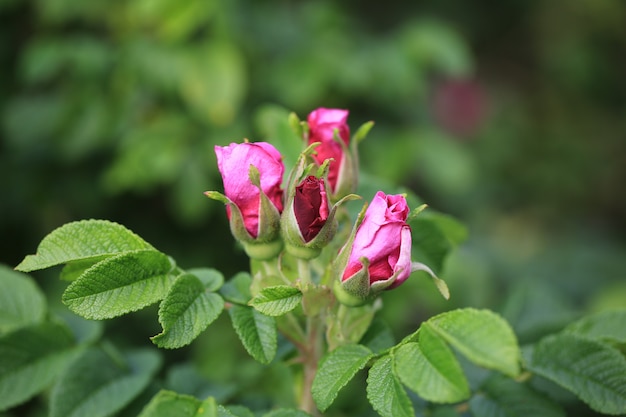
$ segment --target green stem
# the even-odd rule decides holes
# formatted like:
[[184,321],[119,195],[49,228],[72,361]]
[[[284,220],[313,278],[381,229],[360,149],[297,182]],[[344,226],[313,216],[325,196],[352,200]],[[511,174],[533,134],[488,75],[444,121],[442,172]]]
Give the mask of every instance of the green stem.
[[307,318],[307,343],[301,351],[303,362],[303,379],[302,390],[300,400],[300,408],[315,417],[322,416],[316,406],[311,393],[313,382],[316,374],[319,361],[323,353],[323,323],[319,316]]
[[297,260],[299,278],[303,287],[307,286],[307,285],[312,283],[311,280],[311,269],[308,261],[301,259]]

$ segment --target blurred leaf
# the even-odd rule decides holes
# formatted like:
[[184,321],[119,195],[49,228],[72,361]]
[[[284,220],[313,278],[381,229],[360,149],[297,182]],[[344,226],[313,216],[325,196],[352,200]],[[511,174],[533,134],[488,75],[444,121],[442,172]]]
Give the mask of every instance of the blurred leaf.
[[189,50],[188,61],[181,78],[180,91],[183,99],[195,114],[214,125],[223,126],[232,123],[236,116],[247,89],[247,78],[243,58],[237,47],[231,43],[219,40],[213,40]]
[[0,410],[4,410],[24,402],[47,387],[69,363],[75,351],[73,350],[74,340],[69,330],[63,325],[47,322],[23,328],[0,337]]
[[262,415],[264,416],[262,417],[310,417],[310,414],[307,413],[301,410],[293,409],[278,409]]
[[563,333],[546,337],[533,346],[525,356],[527,367],[533,372],[546,378],[571,391],[594,410],[603,413],[617,415],[626,413],[626,359],[620,351],[604,343],[584,338],[574,334]]
[[569,325],[564,331],[573,333],[582,337],[607,341],[612,341],[626,345],[626,310],[615,310],[613,311],[604,311],[583,318]]
[[445,340],[453,347],[477,365],[497,370],[507,375],[516,376],[520,371],[519,365],[520,353],[514,333],[506,321],[496,314],[488,310],[479,310],[468,308],[450,311],[436,316],[430,319],[422,325],[422,329],[427,328]]
[[144,191],[160,184],[173,182],[178,176],[187,158],[189,152],[188,148],[189,124],[185,119],[176,114],[169,114],[154,121],[149,124],[140,124],[128,131],[120,146],[117,158],[105,173],[103,180],[105,187],[114,192],[118,192],[130,189]]
[[446,237],[436,224],[429,220],[418,217],[409,222],[412,232],[412,259],[416,260],[432,268],[434,272],[440,273],[446,256],[451,249],[451,245]]
[[141,350],[130,352],[122,357],[116,352],[112,353],[96,348],[92,348],[85,351],[59,379],[52,390],[50,408],[50,417],[81,417],[87,415],[91,417],[102,417],[107,416],[123,408],[147,386],[160,366],[161,360],[157,353],[151,350]]
[[66,264],[61,271],[60,275],[60,279],[67,281],[73,281],[80,277],[86,270],[94,265],[110,256],[111,255],[106,254],[101,256],[91,257],[87,259],[81,260],[72,261]]
[[502,313],[505,318],[513,327],[521,343],[534,342],[546,335],[558,331],[575,318],[575,310],[559,290],[539,279],[524,279],[516,282],[511,288],[510,294],[505,303]]
[[296,308],[300,303],[302,299],[302,294],[299,289],[290,286],[282,285],[275,286],[263,288],[249,303],[249,304],[262,313],[269,316],[280,316]]
[[250,289],[252,282],[252,278],[248,272],[239,272],[228,281],[220,288],[220,292],[225,299],[231,302],[239,304],[246,305],[251,298]]
[[395,344],[395,340],[392,329],[386,322],[379,318],[375,317],[362,338],[359,342],[360,344],[365,346],[375,353],[378,353],[393,346]]
[[270,363],[276,354],[277,346],[277,339],[276,324],[274,318],[263,314],[253,308],[236,305],[233,305],[228,311],[232,321],[234,329],[242,342],[247,352],[256,360],[264,364]]
[[342,346],[330,352],[320,361],[319,368],[312,385],[311,392],[317,406],[323,413],[335,400],[339,392],[355,375],[360,370],[364,368],[373,356],[372,352],[366,347],[362,345],[355,345],[351,344]]
[[159,307],[159,321],[164,331],[150,339],[160,348],[179,348],[190,343],[216,319],[224,308],[224,300],[218,295],[212,292],[194,275],[188,273],[177,277]]
[[43,321],[47,310],[46,300],[43,293],[32,279],[27,275],[16,272],[1,264],[0,265],[0,282],[2,282],[2,291],[0,291],[0,335],[33,324]]
[[392,358],[388,355],[377,360],[370,369],[367,380],[367,397],[374,409],[383,417],[414,417],[414,411],[411,402],[402,385],[393,372]]
[[472,57],[467,43],[454,29],[445,23],[434,20],[422,20],[407,25],[401,36],[404,52],[419,63],[420,67],[430,67],[452,76],[467,76],[473,71]]
[[40,242],[35,255],[29,255],[17,266],[16,270],[27,272],[46,268],[74,261],[81,261],[98,257],[109,256],[123,252],[139,250],[152,250],[152,246],[132,232],[119,224],[103,220],[84,220],[66,224],[56,229],[49,234]]
[[168,291],[174,278],[171,273],[174,268],[169,257],[155,250],[142,250],[131,252],[126,252],[107,258],[86,271],[80,278],[70,284],[63,294],[62,300],[73,312],[89,319],[105,319],[119,316],[143,308],[164,298]]
[[186,272],[195,276],[202,282],[206,290],[213,292],[217,291],[221,288],[224,283],[224,279],[223,274],[219,271],[215,269],[211,268],[194,268],[192,269],[188,269]]
[[554,417],[565,417],[565,413],[559,405],[538,393],[533,390],[525,384],[516,382],[510,379],[500,375],[493,375],[477,394],[469,401],[470,409],[473,415],[484,417],[524,417],[531,416]]
[[438,403],[455,403],[469,398],[470,393],[468,383],[454,354],[440,337],[427,327],[421,327],[419,334],[419,343],[408,343],[400,346],[393,354],[395,373],[405,385],[427,401]]
[[[168,417],[172,416],[181,417],[214,417],[223,416],[218,412],[218,408],[214,398],[210,397],[203,401],[201,401],[192,396],[179,394],[171,391],[161,390],[146,406],[139,417]],[[227,416],[230,414],[223,414]]]

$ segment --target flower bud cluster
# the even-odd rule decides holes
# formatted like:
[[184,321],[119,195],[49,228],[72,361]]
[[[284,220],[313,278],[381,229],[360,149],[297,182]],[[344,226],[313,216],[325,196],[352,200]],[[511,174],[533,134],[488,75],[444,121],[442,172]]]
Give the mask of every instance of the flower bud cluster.
[[[224,184],[224,194],[214,191],[206,192],[207,196],[225,203],[232,233],[252,259],[265,260],[275,258],[284,252],[297,259],[308,261],[315,259],[336,237],[338,226],[336,217],[339,207],[345,202],[359,197],[353,194],[357,187],[358,175],[357,143],[364,137],[372,123],[365,125],[351,139],[347,110],[319,108],[309,114],[306,122],[298,122],[298,130],[306,146],[289,176],[285,191],[282,187],[285,169],[280,152],[271,144],[264,142],[231,144],[223,147],[215,146],[218,167]],[[380,190],[366,209],[362,211],[347,240],[335,254],[331,263],[335,295],[345,305],[359,305],[369,301],[382,291],[396,287],[406,280],[411,272],[411,230],[407,223],[409,209],[404,195],[386,195]]]

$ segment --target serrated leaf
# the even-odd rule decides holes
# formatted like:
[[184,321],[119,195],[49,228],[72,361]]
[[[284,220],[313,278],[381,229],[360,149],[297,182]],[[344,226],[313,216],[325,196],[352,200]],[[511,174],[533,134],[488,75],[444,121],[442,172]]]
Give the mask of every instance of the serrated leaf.
[[215,269],[211,268],[193,268],[186,271],[189,274],[195,275],[204,285],[206,290],[212,292],[218,291],[224,283],[224,279],[223,274],[219,271]]
[[598,313],[585,317],[568,326],[565,331],[579,335],[588,338],[612,341],[619,343],[626,343],[626,310],[612,310]]
[[238,304],[247,304],[251,298],[250,289],[252,282],[252,278],[248,272],[239,272],[229,280],[220,288],[220,292],[226,300]]
[[47,309],[45,296],[33,280],[27,275],[13,271],[4,265],[0,265],[0,282],[2,282],[2,291],[0,291],[0,334],[7,333],[16,329],[40,322],[43,320]]
[[24,402],[47,387],[69,363],[75,352],[73,348],[74,341],[69,329],[60,324],[47,322],[23,328],[0,337],[0,410],[4,410]]
[[305,412],[301,410],[293,409],[279,409],[268,412],[262,416],[264,417],[310,417],[310,414]]
[[161,362],[160,356],[153,350],[142,349],[130,352],[122,356],[116,351],[106,351],[100,348],[92,348],[85,351],[60,378],[52,390],[50,402],[50,417],[102,417],[110,415],[119,410],[129,403],[145,389],[160,366]]
[[568,333],[563,333],[547,337],[539,341],[527,355],[527,367],[533,372],[546,378],[571,391],[595,410],[602,413],[617,415],[626,413],[626,359],[620,351],[604,343]]
[[277,286],[262,288],[259,294],[254,297],[249,303],[252,306],[264,314],[270,316],[280,316],[296,308],[302,299],[302,294],[299,289],[290,286],[282,285]]
[[408,343],[400,346],[394,353],[395,369],[400,380],[409,388],[428,401],[439,403],[453,403],[467,399],[470,395],[469,386],[459,363],[454,354],[444,341],[427,327],[423,327],[419,334],[419,343]]
[[178,277],[159,307],[159,321],[164,331],[150,339],[159,347],[172,349],[181,347],[189,344],[216,319],[224,308],[224,301],[218,294],[207,292],[204,284],[196,276],[187,273]]
[[566,417],[563,409],[556,403],[552,401],[535,391],[526,384],[519,383],[501,375],[495,375],[486,382],[481,388],[481,392],[472,397],[469,403],[472,414],[476,416],[487,417],[526,417],[530,416],[553,417]]
[[320,363],[319,368],[312,385],[311,393],[317,406],[321,411],[325,411],[335,400],[340,390],[354,377],[357,372],[365,367],[368,362],[373,356],[372,352],[366,347],[362,345],[351,344],[342,346],[330,352],[324,357]]
[[370,403],[377,412],[383,417],[414,417],[413,407],[407,394],[393,371],[393,359],[388,355],[377,360],[369,371],[367,382],[367,397]]
[[485,368],[497,370],[509,376],[516,376],[519,372],[520,352],[515,335],[507,322],[498,315],[488,310],[479,310],[469,308],[455,310],[438,315],[428,320],[422,327],[428,327],[470,360],[476,364]]
[[189,395],[180,394],[170,391],[162,390],[154,396],[146,406],[138,417],[223,417],[219,412],[214,399],[210,397],[203,401]]
[[138,236],[123,226],[113,222],[102,220],[84,220],[66,224],[56,229],[49,234],[40,242],[35,255],[29,255],[14,269],[25,272],[42,269],[70,262],[104,256],[109,256],[128,251],[155,249]]
[[218,417],[255,417],[251,411],[245,407],[240,405],[230,405],[226,407],[218,406]]
[[234,305],[228,310],[235,330],[246,350],[253,358],[262,363],[267,364],[272,361],[276,353],[277,345],[277,337],[276,326],[274,318],[263,314],[253,308],[244,306]]
[[118,316],[141,309],[162,299],[167,293],[174,278],[170,273],[173,268],[170,260],[166,255],[156,251],[147,251],[128,252],[110,257],[96,264],[68,286],[62,297],[62,301],[75,313],[89,319],[106,319]]

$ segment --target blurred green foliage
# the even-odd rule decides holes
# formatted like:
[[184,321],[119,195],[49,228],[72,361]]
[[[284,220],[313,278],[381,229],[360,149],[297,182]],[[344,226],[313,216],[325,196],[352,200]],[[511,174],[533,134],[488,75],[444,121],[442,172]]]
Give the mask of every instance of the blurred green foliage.
[[[226,276],[247,268],[247,260],[230,237],[222,206],[203,197],[203,191],[221,189],[212,147],[248,138],[254,141],[286,136],[286,115],[293,110],[302,118],[318,106],[349,108],[352,129],[371,119],[377,123],[360,149],[363,172],[412,190],[438,211],[450,213],[469,225],[470,239],[449,259],[442,276],[448,280],[453,298],[443,302],[427,279],[415,278],[406,283],[406,291],[386,293],[384,313],[400,335],[434,313],[460,306],[488,307],[503,311],[524,343],[560,327],[583,312],[626,305],[626,194],[623,187],[626,176],[626,3],[618,0],[465,2],[451,0],[385,3],[366,1],[137,0],[130,2],[115,0],[0,0],[0,261],[14,267],[50,231],[68,221],[102,217],[128,226],[185,266],[210,266],[224,271]],[[243,396],[252,404],[264,390],[279,406],[286,370],[279,367],[266,372],[254,364],[239,366],[240,350],[221,348],[238,344],[231,333],[218,340],[207,338],[173,356],[193,354],[209,376],[226,384],[240,378],[257,387]],[[149,313],[112,326],[126,329],[129,340],[145,341],[152,331],[143,329]],[[37,275],[53,304],[60,299],[54,273]],[[282,384],[257,384],[254,377],[276,380]],[[349,408],[348,395],[341,394],[338,402]]]

